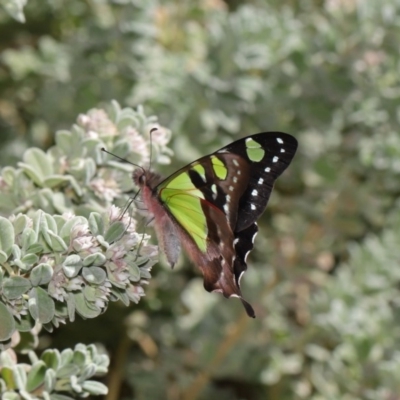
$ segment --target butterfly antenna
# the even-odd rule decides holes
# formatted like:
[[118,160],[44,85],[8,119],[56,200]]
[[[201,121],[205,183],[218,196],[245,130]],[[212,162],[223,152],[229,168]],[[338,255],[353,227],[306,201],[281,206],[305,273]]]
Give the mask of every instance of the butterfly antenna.
[[106,153],[122,161],[123,162],[128,163],[136,167],[141,169],[144,173],[146,172],[144,168],[141,166],[132,162],[131,162],[108,151],[103,147],[102,146],[101,150]]
[[150,141],[150,153],[149,157],[150,155],[149,165],[149,169],[151,169],[152,155],[153,146],[152,139],[152,133],[158,130],[159,129],[155,127],[151,129],[149,133]]

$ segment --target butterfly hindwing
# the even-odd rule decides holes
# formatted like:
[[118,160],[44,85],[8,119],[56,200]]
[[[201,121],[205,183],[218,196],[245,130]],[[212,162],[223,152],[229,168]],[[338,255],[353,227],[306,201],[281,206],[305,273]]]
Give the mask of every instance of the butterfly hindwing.
[[[163,230],[163,221],[166,215],[175,227],[181,241],[190,257],[202,270],[204,277],[205,290],[221,292],[225,297],[237,296],[241,299],[248,314],[254,317],[254,310],[242,297],[240,287],[240,279],[247,268],[246,259],[254,245],[254,239],[258,230],[256,222],[265,209],[275,181],[290,163],[297,149],[297,141],[290,135],[278,132],[270,132],[253,135],[236,141],[212,154],[199,159],[181,169],[154,187],[147,185],[148,191],[146,197],[149,208],[156,210],[155,216],[157,229]],[[176,244],[176,240],[168,240],[168,233],[163,232],[163,247],[170,259],[176,260],[176,251],[167,247]]]

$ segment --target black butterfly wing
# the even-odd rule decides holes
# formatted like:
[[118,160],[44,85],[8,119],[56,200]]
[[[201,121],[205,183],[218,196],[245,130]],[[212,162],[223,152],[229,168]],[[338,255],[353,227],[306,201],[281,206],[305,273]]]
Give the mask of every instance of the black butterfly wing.
[[[296,152],[298,144],[296,139],[290,135],[280,132],[271,132],[267,133],[260,133],[234,142],[220,150],[216,153],[223,154],[227,152],[238,155],[241,159],[246,161],[247,169],[246,187],[240,190],[241,194],[238,204],[236,223],[232,228],[234,233],[234,248],[236,256],[233,265],[233,269],[237,287],[240,291],[240,280],[247,267],[247,257],[254,246],[254,240],[258,230],[256,221],[265,210],[275,181],[284,171],[288,167]],[[244,304],[248,315],[253,316],[248,304]]]
[[256,134],[232,143],[217,152],[222,153],[229,152],[239,156],[246,161],[249,168],[247,185],[239,201],[238,213],[236,225],[234,231],[239,232],[248,227],[257,220],[264,211],[268,202],[275,181],[284,171],[288,167],[296,152],[298,144],[296,139],[288,134],[280,132],[269,132]]
[[[205,290],[222,292],[225,297],[235,296],[240,297],[249,316],[255,317],[251,306],[242,299],[240,288],[240,278],[247,268],[246,259],[254,244],[254,239],[258,229],[256,222],[265,209],[275,181],[289,165],[297,149],[297,140],[290,135],[279,132],[269,132],[256,134],[236,141],[208,156],[203,157],[186,166],[162,182],[155,188],[166,210],[182,232],[182,237],[191,258],[198,264],[204,275]],[[190,211],[204,222],[200,226],[193,220],[190,224],[190,214],[177,207],[173,209],[172,204],[185,203],[184,197],[196,202]],[[198,230],[201,234],[201,239],[193,234]]]

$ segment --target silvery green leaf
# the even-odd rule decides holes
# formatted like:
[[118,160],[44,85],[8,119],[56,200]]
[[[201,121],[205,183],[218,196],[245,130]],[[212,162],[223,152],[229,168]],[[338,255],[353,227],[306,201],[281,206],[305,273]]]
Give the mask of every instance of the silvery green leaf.
[[44,390],[43,390],[41,394],[43,398],[43,400],[51,400],[50,393],[48,391]]
[[76,393],[82,393],[82,386],[81,386],[79,381],[77,377],[78,376],[72,375],[70,378],[70,382],[71,386]]
[[[129,153],[131,152],[130,147],[127,141],[125,140],[117,140],[114,144],[114,146],[112,150],[112,152],[122,158],[124,158],[128,157]],[[132,167],[129,168],[132,169]]]
[[36,396],[32,395],[28,392],[25,390],[20,390],[19,393],[21,396],[23,400],[36,400],[37,398]]
[[34,327],[35,323],[31,316],[28,313],[27,315],[23,315],[19,318],[21,319],[15,319],[15,328],[20,332],[28,332]]
[[65,302],[57,302],[56,305],[55,311],[55,315],[59,318],[66,319],[68,316],[68,311],[67,306]]
[[128,266],[129,270],[129,280],[133,282],[137,282],[140,280],[141,276],[141,272],[138,266],[134,263],[130,262]]
[[31,284],[29,280],[23,277],[19,276],[12,276],[12,277],[4,279],[3,284],[3,293],[6,298],[10,300],[17,299],[19,298],[31,288]]
[[127,295],[126,290],[120,290],[119,294],[119,298],[125,306],[129,306],[130,302],[128,294]]
[[74,294],[75,300],[76,310],[78,314],[85,318],[94,318],[101,314],[101,310],[99,308],[95,308],[89,307],[89,305],[85,299],[83,293],[76,293]]
[[27,3],[27,0],[9,0],[4,2],[2,2],[2,5],[8,14],[16,20],[21,23],[24,23],[26,19],[24,13],[23,14],[23,9]]
[[87,267],[90,266],[94,267],[94,266],[98,267],[97,266],[105,265],[104,264],[106,261],[106,257],[101,253],[95,253],[88,255],[83,261],[83,266]]
[[34,363],[32,367],[28,373],[27,379],[26,390],[29,392],[31,392],[38,388],[39,386],[43,384],[45,377],[46,370],[46,366],[44,362],[42,361],[36,361],[38,362]]
[[42,327],[50,333],[52,333],[54,330],[54,325],[53,327],[52,323],[45,323],[47,324],[43,324]]
[[42,214],[41,223],[42,223],[41,228],[44,229],[50,230],[52,232],[56,234],[58,233],[58,227],[56,222],[53,216],[49,214],[45,213]]
[[59,232],[59,234],[63,239],[64,240],[69,243],[70,239],[71,232],[74,226],[78,224],[85,225],[87,224],[87,220],[83,217],[79,216],[75,216],[69,220],[65,222],[65,223],[62,227]]
[[72,141],[72,137],[71,132],[70,132],[66,130],[58,130],[55,135],[55,142],[57,146],[61,149],[67,154],[69,153],[71,149],[73,144]]
[[14,265],[16,266],[24,272],[29,271],[30,267],[24,263],[19,259],[14,259],[12,263],[12,265]]
[[59,367],[61,364],[61,357],[60,352],[56,349],[47,349],[42,353],[41,358],[43,360],[47,367],[56,371]]
[[144,294],[144,291],[142,287],[140,286],[133,285],[129,285],[126,289],[125,291],[131,302],[138,303],[139,303],[140,299]]
[[2,393],[2,399],[5,400],[21,400],[21,397],[16,392],[12,391],[13,392],[9,391]]
[[29,246],[26,250],[26,252],[31,253],[38,254],[43,252],[44,247],[39,243],[33,243],[33,244]]
[[92,179],[96,172],[97,168],[95,163],[93,159],[91,158],[89,158],[85,160],[85,164],[84,173],[85,174],[84,181],[85,183],[89,183]]
[[[122,302],[126,305],[126,297],[123,297],[124,292],[125,294],[125,289],[123,289],[116,287],[113,286],[110,290],[112,295],[117,299]],[[129,305],[129,300],[128,303]]]
[[[23,163],[17,164],[30,176],[25,169],[28,166],[30,171],[34,171],[35,175],[40,178],[40,182],[43,182],[43,179],[48,176],[53,174],[53,166],[49,157],[45,152],[38,148],[30,148],[24,152],[23,157]],[[33,179],[35,183],[39,183]]]
[[33,216],[32,219],[32,228],[35,232],[38,236],[40,232],[41,223],[41,220],[42,216],[44,213],[43,211],[39,209]]
[[86,380],[92,377],[96,374],[97,367],[96,364],[92,363],[91,363],[84,365],[83,371],[81,373],[80,379],[82,380]]
[[[2,356],[1,365],[2,365],[1,376],[5,383],[7,387],[15,387],[15,382],[13,372],[13,367],[16,361],[4,362],[4,360]],[[7,352],[3,352],[4,355]]]
[[4,303],[0,302],[0,341],[5,341],[11,338],[12,335],[15,329],[15,322],[13,316]]
[[37,244],[37,234],[34,230],[30,228],[26,228],[22,233],[21,238],[21,246],[23,251],[26,252],[28,248],[33,245]]
[[105,240],[103,236],[99,235],[98,236],[97,234],[96,239],[99,243],[102,246],[107,249],[109,248],[109,245],[107,241]]
[[90,232],[95,236],[104,234],[104,223],[102,218],[100,214],[96,212],[92,212],[89,217],[88,219]]
[[112,224],[108,229],[105,234],[104,239],[109,243],[113,243],[120,239],[124,234],[126,230],[125,224],[120,221],[116,221],[112,223]]
[[48,294],[45,290],[39,287],[35,287],[30,290],[29,296],[28,307],[32,316],[36,321],[44,324],[49,322],[53,319],[55,311],[55,305],[53,300]]
[[4,251],[0,250],[0,264],[5,263],[7,261],[8,257],[6,253]]
[[0,250],[1,250],[9,256],[11,254],[11,250],[12,246],[14,243],[15,235],[14,228],[11,222],[7,219],[3,217],[0,217]]
[[16,213],[20,211],[20,207],[24,207],[22,206],[18,206],[18,203],[16,203],[16,200],[14,195],[10,193],[2,193],[0,197],[0,209],[4,215],[9,215],[12,213]]
[[32,364],[33,364],[39,361],[39,358],[37,354],[33,351],[29,351],[28,354],[29,359],[31,363]]
[[54,391],[56,384],[56,373],[54,369],[47,369],[46,374],[45,372],[44,386],[46,391],[50,393]]
[[59,378],[68,378],[73,375],[79,374],[80,369],[78,366],[71,363],[72,364],[67,364],[59,368],[56,372],[56,376]]
[[85,299],[89,301],[90,302],[95,302],[97,297],[96,296],[97,292],[95,287],[87,286],[86,285],[82,291],[82,292],[84,295]]
[[148,270],[144,268],[140,268],[140,274],[142,279],[151,279],[151,275],[149,271]]
[[52,231],[49,230],[48,233],[49,236],[51,241],[49,244],[52,249],[56,252],[63,252],[67,251],[68,247],[64,240],[58,235]]
[[82,196],[83,192],[81,187],[75,178],[76,177],[70,176],[68,176],[68,179],[72,187],[77,195],[78,196]]
[[86,348],[84,345],[80,344],[75,347],[74,352],[73,362],[77,365],[81,367],[82,367],[85,365],[86,359]]
[[24,366],[21,364],[16,364],[13,368],[13,373],[14,379],[16,386],[20,391],[25,389],[27,378],[26,372]]
[[62,184],[69,183],[70,180],[68,176],[55,174],[45,178],[43,181],[43,186],[53,189],[54,188],[61,185]]
[[11,252],[13,256],[14,259],[20,259],[22,254],[21,250],[19,246],[15,244],[14,243],[11,249]]
[[5,182],[10,186],[14,186],[16,171],[14,168],[7,166],[1,169],[1,175]]
[[19,162],[18,165],[25,173],[37,186],[42,187],[43,177],[40,173],[40,171],[35,170],[35,168],[25,163]]
[[90,283],[93,284],[99,285],[104,282],[106,278],[106,274],[105,270],[99,267],[84,267],[82,270],[82,275],[85,280]]
[[44,285],[50,282],[53,273],[53,269],[52,268],[49,264],[45,263],[41,263],[33,268],[31,271],[30,276],[30,280],[33,286],[37,286]]
[[17,235],[24,231],[24,230],[27,226],[29,219],[26,215],[22,214],[19,214],[15,219],[13,222],[13,224],[15,231],[15,235]]
[[126,283],[122,282],[116,277],[112,271],[110,271],[110,269],[107,265],[107,270],[108,278],[112,284],[112,285],[116,287],[124,290],[126,286]]
[[75,299],[73,295],[69,295],[66,300],[67,306],[68,316],[70,321],[73,322],[75,319],[75,313],[76,309],[75,304]]
[[51,194],[51,203],[53,207],[56,211],[57,212],[61,214],[65,212],[69,212],[70,210],[70,205],[64,193],[60,192],[56,192]]
[[27,254],[23,256],[21,260],[24,264],[30,267],[38,262],[39,258],[36,254]]
[[78,275],[82,267],[82,262],[81,257],[75,254],[70,254],[72,255],[67,256],[62,265],[63,270],[65,274],[68,278],[71,278]]
[[94,381],[84,381],[82,385],[83,389],[93,395],[105,395],[108,393],[108,389],[105,385],[100,382]]
[[68,349],[63,350],[60,355],[61,357],[61,361],[60,365],[63,366],[70,364],[73,358],[73,350],[68,348]]

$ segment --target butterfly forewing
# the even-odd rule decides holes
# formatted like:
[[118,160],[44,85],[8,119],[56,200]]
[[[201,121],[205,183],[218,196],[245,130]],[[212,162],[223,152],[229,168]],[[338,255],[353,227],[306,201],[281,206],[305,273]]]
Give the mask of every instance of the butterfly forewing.
[[246,187],[239,201],[238,216],[235,230],[239,231],[246,228],[258,219],[265,209],[268,201],[275,181],[289,165],[295,154],[297,147],[297,140],[293,137],[285,133],[279,132],[269,132],[256,134],[232,143],[217,152],[222,153],[226,152],[235,154],[245,159],[248,164],[250,170]]

